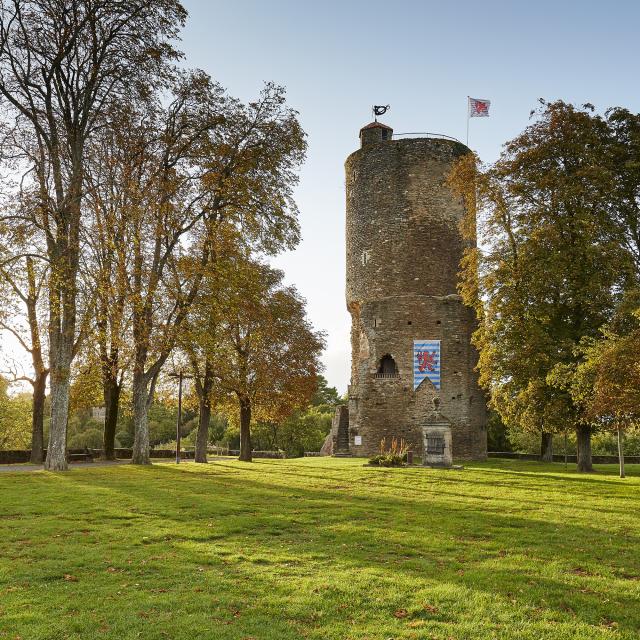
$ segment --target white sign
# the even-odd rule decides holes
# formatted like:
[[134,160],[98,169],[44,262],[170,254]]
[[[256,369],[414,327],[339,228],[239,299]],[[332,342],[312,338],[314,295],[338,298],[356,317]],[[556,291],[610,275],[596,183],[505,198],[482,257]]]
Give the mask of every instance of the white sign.
[[362,445],[362,436],[356,435],[354,438],[354,445]]

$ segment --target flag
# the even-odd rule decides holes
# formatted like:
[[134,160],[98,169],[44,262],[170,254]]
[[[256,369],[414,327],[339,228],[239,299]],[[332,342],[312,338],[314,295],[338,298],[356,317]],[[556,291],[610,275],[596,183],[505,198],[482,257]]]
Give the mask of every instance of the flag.
[[414,351],[413,355],[414,375],[414,392],[426,377],[432,382],[436,389],[440,389],[440,340],[414,340]]
[[469,97],[468,112],[468,117],[489,117],[489,110],[491,102],[488,100],[482,99],[478,99]]

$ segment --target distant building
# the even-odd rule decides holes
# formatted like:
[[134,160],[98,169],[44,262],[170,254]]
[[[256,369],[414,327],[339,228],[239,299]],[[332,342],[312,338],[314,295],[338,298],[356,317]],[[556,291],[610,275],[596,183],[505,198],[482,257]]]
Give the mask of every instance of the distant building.
[[457,293],[458,272],[464,246],[459,228],[464,206],[448,189],[444,180],[454,161],[470,150],[460,142],[443,137],[392,138],[393,129],[375,121],[360,130],[361,147],[346,159],[346,301],[352,320],[351,336],[352,358],[348,413],[337,414],[332,433],[333,453],[369,456],[378,452],[381,439],[404,438],[418,455],[423,454],[423,429],[433,411],[433,397],[439,397],[439,419],[450,425],[450,440],[454,458],[477,459],[486,458],[486,405],[474,369],[478,356],[471,343],[475,315]]
[[91,415],[92,419],[99,422],[104,423],[106,415],[106,411],[105,407],[92,407],[91,411]]

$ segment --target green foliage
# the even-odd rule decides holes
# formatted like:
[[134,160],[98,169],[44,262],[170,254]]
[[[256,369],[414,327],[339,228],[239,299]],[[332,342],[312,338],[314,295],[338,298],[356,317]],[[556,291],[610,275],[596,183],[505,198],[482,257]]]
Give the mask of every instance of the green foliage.
[[[618,294],[634,282],[634,249],[629,231],[637,228],[638,180],[636,162],[620,162],[625,139],[638,123],[634,121],[616,135],[611,120],[595,114],[590,104],[580,108],[561,102],[543,103],[533,123],[506,145],[499,161],[488,167],[481,167],[474,155],[465,156],[453,170],[449,181],[455,192],[466,200],[468,215],[462,226],[469,243],[462,266],[463,281],[460,290],[466,303],[478,310],[479,328],[473,339],[480,352],[480,382],[490,393],[491,403],[508,427],[534,431],[561,431],[586,419],[565,381],[567,375],[583,360],[578,348],[587,339],[597,339],[604,324],[610,319],[619,301]],[[476,248],[474,235],[476,215],[482,253]]]
[[488,451],[499,452],[507,452],[512,451],[512,446],[505,426],[499,414],[494,410],[489,410],[487,422],[487,445]]
[[27,393],[23,393],[13,396],[8,395],[8,382],[0,376],[0,449],[8,450],[13,449],[29,449],[31,441],[32,418],[31,409],[31,396]]
[[[213,413],[210,418],[208,437],[209,444],[215,444],[223,441],[228,424],[228,421],[225,415],[221,413]],[[197,430],[197,425],[193,436]]]
[[369,464],[374,466],[395,467],[404,466],[407,460],[407,452],[409,448],[404,439],[399,440],[394,437],[388,445],[385,437],[380,444],[380,454],[374,456],[369,459]]
[[115,440],[119,443],[120,447],[129,448],[133,447],[133,440],[134,442],[133,436],[130,432],[126,431],[118,431],[115,436]]
[[[594,455],[607,455],[618,456],[618,448],[617,433],[608,430],[597,433],[593,438],[592,443],[592,447]],[[640,431],[634,430],[625,434],[624,439],[624,454],[628,456],[640,456]]]
[[[0,520],[0,587],[2,591],[1,637],[35,640],[79,639],[131,640],[135,638],[300,640],[428,639],[487,640],[637,640],[640,621],[638,582],[640,575],[640,466],[629,464],[627,481],[619,481],[615,466],[599,466],[596,476],[578,477],[559,464],[493,460],[486,463],[466,462],[462,472],[418,468],[378,469],[364,466],[361,459],[308,458],[293,460],[258,460],[251,465],[227,460],[210,464],[99,467],[76,469],[65,479],[55,474],[0,474],[3,516]],[[70,607],[88,615],[68,615]]]
[[406,460],[406,456],[396,454],[388,453],[386,454],[379,454],[374,456],[369,459],[368,463],[373,466],[394,467],[401,467],[405,465]]
[[[605,429],[638,429],[640,425],[640,306],[628,308],[629,299],[625,298],[613,319],[603,328],[601,337],[583,339],[575,351],[580,355],[580,360],[572,366],[557,367],[553,377],[555,384],[569,393],[585,421],[589,421]],[[633,302],[638,305],[634,290]],[[623,332],[618,334],[614,329]]]
[[[155,399],[149,410],[148,417],[150,443],[151,447],[174,441],[176,437],[177,405],[171,398],[160,396]],[[116,436],[122,447],[129,447],[133,446],[134,430],[133,417],[130,412],[121,411],[118,418],[118,426]],[[197,428],[197,417],[194,411],[183,407],[182,420],[182,436],[186,437]]]
[[[84,431],[77,433],[69,438],[67,445],[69,449],[80,449],[84,448],[95,449],[101,449],[103,445],[103,430],[96,428],[89,428]],[[116,447],[121,446],[117,442]]]
[[287,457],[298,457],[303,455],[305,451],[319,451],[325,439],[331,428],[332,415],[322,410],[321,407],[311,407],[305,411],[297,411],[289,418],[279,423],[257,423],[252,434],[255,449],[276,450],[284,451]]
[[344,401],[339,395],[337,389],[334,387],[329,387],[326,378],[320,374],[317,377],[317,388],[311,400],[310,405],[317,407],[323,407],[323,410],[332,412],[335,407]]

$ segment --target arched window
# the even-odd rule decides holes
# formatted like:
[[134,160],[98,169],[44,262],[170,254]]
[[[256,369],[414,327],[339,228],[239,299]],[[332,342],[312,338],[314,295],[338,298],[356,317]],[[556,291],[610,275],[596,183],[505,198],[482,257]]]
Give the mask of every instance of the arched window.
[[379,365],[377,373],[380,374],[397,374],[398,372],[397,366],[394,359],[390,354],[385,354],[381,359]]

